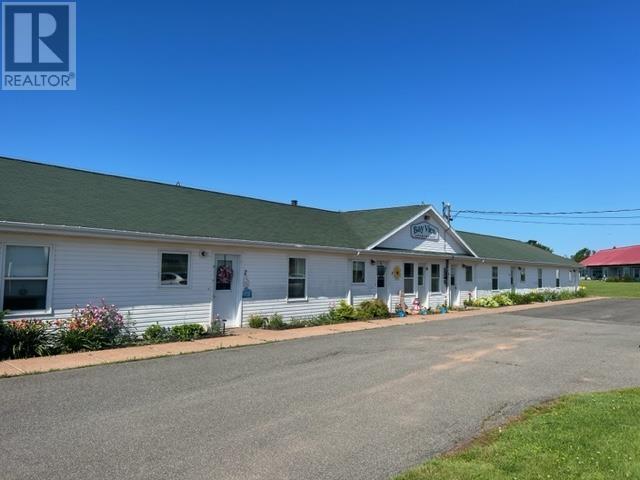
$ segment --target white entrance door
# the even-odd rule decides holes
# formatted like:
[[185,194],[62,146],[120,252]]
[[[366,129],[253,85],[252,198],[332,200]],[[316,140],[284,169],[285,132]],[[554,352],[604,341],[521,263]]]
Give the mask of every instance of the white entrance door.
[[376,276],[377,288],[377,298],[381,300],[386,304],[388,304],[387,281],[387,265],[383,263],[378,262],[376,266],[377,278]]
[[213,281],[214,285],[213,300],[213,318],[219,318],[226,321],[226,327],[240,327],[239,311],[240,295],[240,258],[238,255],[216,254],[214,261],[214,277]]

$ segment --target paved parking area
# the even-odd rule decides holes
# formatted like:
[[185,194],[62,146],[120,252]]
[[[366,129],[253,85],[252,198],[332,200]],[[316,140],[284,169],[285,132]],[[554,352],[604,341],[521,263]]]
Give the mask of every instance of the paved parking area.
[[609,300],[567,307],[555,306],[509,314],[496,314],[377,329],[159,359],[0,379],[0,453],[2,479],[140,479],[163,478],[200,479],[385,479],[449,448],[533,404],[568,392],[590,391],[640,385],[640,358],[637,301]]
[[640,326],[640,299],[606,299],[582,304],[562,305],[546,307],[519,312],[520,315],[531,317],[544,318],[550,317],[557,319],[590,322],[616,324],[622,324]]

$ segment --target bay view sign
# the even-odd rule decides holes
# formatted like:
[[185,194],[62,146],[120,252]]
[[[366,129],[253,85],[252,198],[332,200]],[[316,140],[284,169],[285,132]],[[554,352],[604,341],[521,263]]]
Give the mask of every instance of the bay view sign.
[[439,232],[438,228],[431,224],[427,222],[421,222],[410,225],[410,233],[411,237],[417,239],[432,240],[437,241],[439,238]]

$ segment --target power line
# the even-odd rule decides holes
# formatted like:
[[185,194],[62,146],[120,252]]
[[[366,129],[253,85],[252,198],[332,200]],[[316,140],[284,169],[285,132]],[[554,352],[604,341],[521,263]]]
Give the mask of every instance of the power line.
[[582,211],[572,211],[542,212],[528,212],[506,211],[496,211],[474,210],[455,210],[456,215],[462,213],[475,214],[506,215],[540,216],[569,215],[577,215],[594,214],[611,213],[634,212],[640,212],[640,208],[628,208],[626,209],[600,210]]
[[[640,219],[640,215],[631,215],[627,216],[623,215],[598,216],[586,215],[581,216],[567,215],[562,215],[561,218],[566,219]],[[549,217],[548,215],[534,214],[523,213],[516,216],[537,218],[538,217]],[[517,214],[504,214],[506,216],[512,216]],[[499,215],[495,214],[487,213],[484,215]]]
[[469,216],[458,216],[458,218],[473,220],[477,220],[501,222],[517,223],[538,224],[556,225],[575,226],[640,226],[640,223],[603,223],[581,222],[550,222],[530,220],[519,220],[496,218],[477,217]]

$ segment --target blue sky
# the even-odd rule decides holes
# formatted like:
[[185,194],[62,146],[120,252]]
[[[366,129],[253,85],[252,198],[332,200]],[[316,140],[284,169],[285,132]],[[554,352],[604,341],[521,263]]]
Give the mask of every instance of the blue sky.
[[[501,210],[595,210],[640,207],[637,190],[640,150],[640,3],[635,1],[545,0],[496,1],[317,1],[251,1],[213,2],[78,2],[78,90],[74,92],[0,92],[0,154],[34,160],[287,202],[295,197],[303,205],[342,210],[449,201],[458,209]],[[595,249],[640,242],[640,226],[567,226],[505,223],[456,218],[455,228],[542,241],[564,255],[586,246]]]

